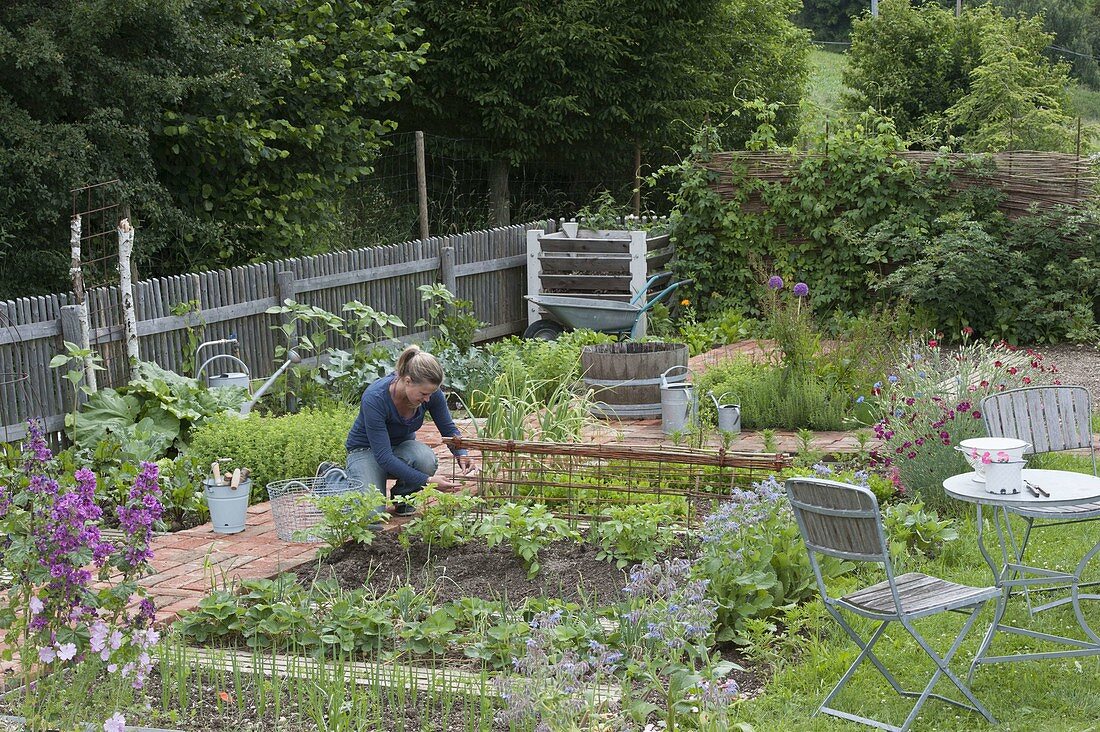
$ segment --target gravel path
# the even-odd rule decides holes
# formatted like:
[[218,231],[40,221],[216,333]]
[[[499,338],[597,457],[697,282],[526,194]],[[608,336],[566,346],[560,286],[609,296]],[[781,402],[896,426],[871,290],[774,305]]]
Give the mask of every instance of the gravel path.
[[1100,410],[1100,351],[1096,346],[1063,344],[1051,346],[1035,347],[1038,351],[1044,355],[1045,359],[1057,366],[1063,384],[1084,386],[1088,388],[1092,397],[1094,410]]

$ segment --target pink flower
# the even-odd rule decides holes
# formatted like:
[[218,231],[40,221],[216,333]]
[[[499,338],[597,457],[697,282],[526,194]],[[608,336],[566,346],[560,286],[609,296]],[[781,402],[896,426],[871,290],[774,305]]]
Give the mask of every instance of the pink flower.
[[992,463],[992,458],[989,452],[983,452],[981,456],[981,462],[984,464],[988,464]]
[[57,658],[57,654],[54,648],[49,646],[44,646],[39,649],[38,653],[39,661],[46,664],[51,663]]
[[928,342],[929,347],[934,348],[938,346],[938,341],[935,339],[930,339]]
[[977,410],[973,411],[971,416],[975,419],[980,419],[982,416],[981,412]]
[[124,732],[126,723],[125,717],[120,712],[115,712],[110,718],[103,723],[103,728],[104,732]]
[[44,602],[36,596],[32,596],[29,602],[29,608],[32,615],[39,615],[44,609]]

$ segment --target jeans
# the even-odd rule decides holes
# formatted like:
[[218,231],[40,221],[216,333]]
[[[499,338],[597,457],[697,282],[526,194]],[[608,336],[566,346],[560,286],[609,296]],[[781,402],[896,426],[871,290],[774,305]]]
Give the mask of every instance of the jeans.
[[[384,493],[389,476],[376,460],[370,448],[360,448],[349,452],[347,458],[346,471],[349,478],[363,482],[364,490],[371,487]],[[394,455],[405,462],[413,468],[429,475],[434,475],[438,467],[438,459],[431,448],[415,440],[407,440],[393,448]],[[392,497],[406,496],[422,489],[424,485],[411,485],[398,481],[391,492]]]

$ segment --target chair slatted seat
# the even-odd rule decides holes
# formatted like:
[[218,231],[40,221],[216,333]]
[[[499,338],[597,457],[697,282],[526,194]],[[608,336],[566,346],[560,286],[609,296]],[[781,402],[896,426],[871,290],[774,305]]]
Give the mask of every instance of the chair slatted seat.
[[[1092,435],[1092,407],[1090,392],[1083,386],[1058,385],[1027,387],[1005,391],[985,397],[979,405],[988,436],[1019,439],[1031,444],[1024,453],[1035,455],[1073,450],[1087,450],[1091,458],[1093,476],[1097,474],[1096,453]],[[1100,501],[1072,506],[1038,507],[1013,507],[1008,509],[1025,520],[1025,528],[1017,550],[1016,563],[1022,564],[1034,530],[1049,528],[1100,518]],[[1036,607],[1031,606],[1030,590],[1025,586],[1024,591],[1031,612],[1035,613],[1071,602],[1069,595]],[[1094,599],[1098,595],[1081,595]],[[1086,587],[1094,583],[1087,583],[1079,586]]]
[[[816,711],[892,732],[906,732],[912,725],[925,702],[932,698],[978,713],[994,724],[995,719],[949,666],[982,608],[1001,593],[997,587],[971,587],[917,572],[895,576],[885,537],[877,499],[868,488],[816,478],[792,478],[786,481],[786,488],[825,608],[862,651]],[[903,723],[898,726],[830,706],[865,660],[870,661],[899,696],[916,699]],[[900,623],[937,667],[921,692],[906,690],[872,649],[893,622]],[[818,559],[819,554],[847,560],[882,564],[885,580],[839,597],[833,597],[825,584]],[[945,612],[958,612],[968,616],[949,649],[942,657],[923,637],[913,624],[913,620]],[[841,610],[880,622],[868,640],[861,637],[846,619]],[[940,678],[948,678],[966,700],[964,702],[932,692]]]

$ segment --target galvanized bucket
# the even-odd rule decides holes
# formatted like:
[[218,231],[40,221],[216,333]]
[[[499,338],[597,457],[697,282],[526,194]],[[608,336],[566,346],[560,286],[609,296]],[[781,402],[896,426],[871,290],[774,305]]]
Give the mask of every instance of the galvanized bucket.
[[741,432],[741,408],[739,404],[728,403],[724,402],[730,393],[724,393],[720,397],[716,397],[714,393],[710,392],[710,397],[714,403],[717,411],[717,424],[719,432],[727,434],[737,434]]
[[670,382],[670,375],[681,370],[685,373],[681,380],[692,373],[688,367],[680,365],[675,365],[663,372],[660,379],[662,429],[665,434],[680,432],[686,429],[694,414],[694,386],[685,380]]

